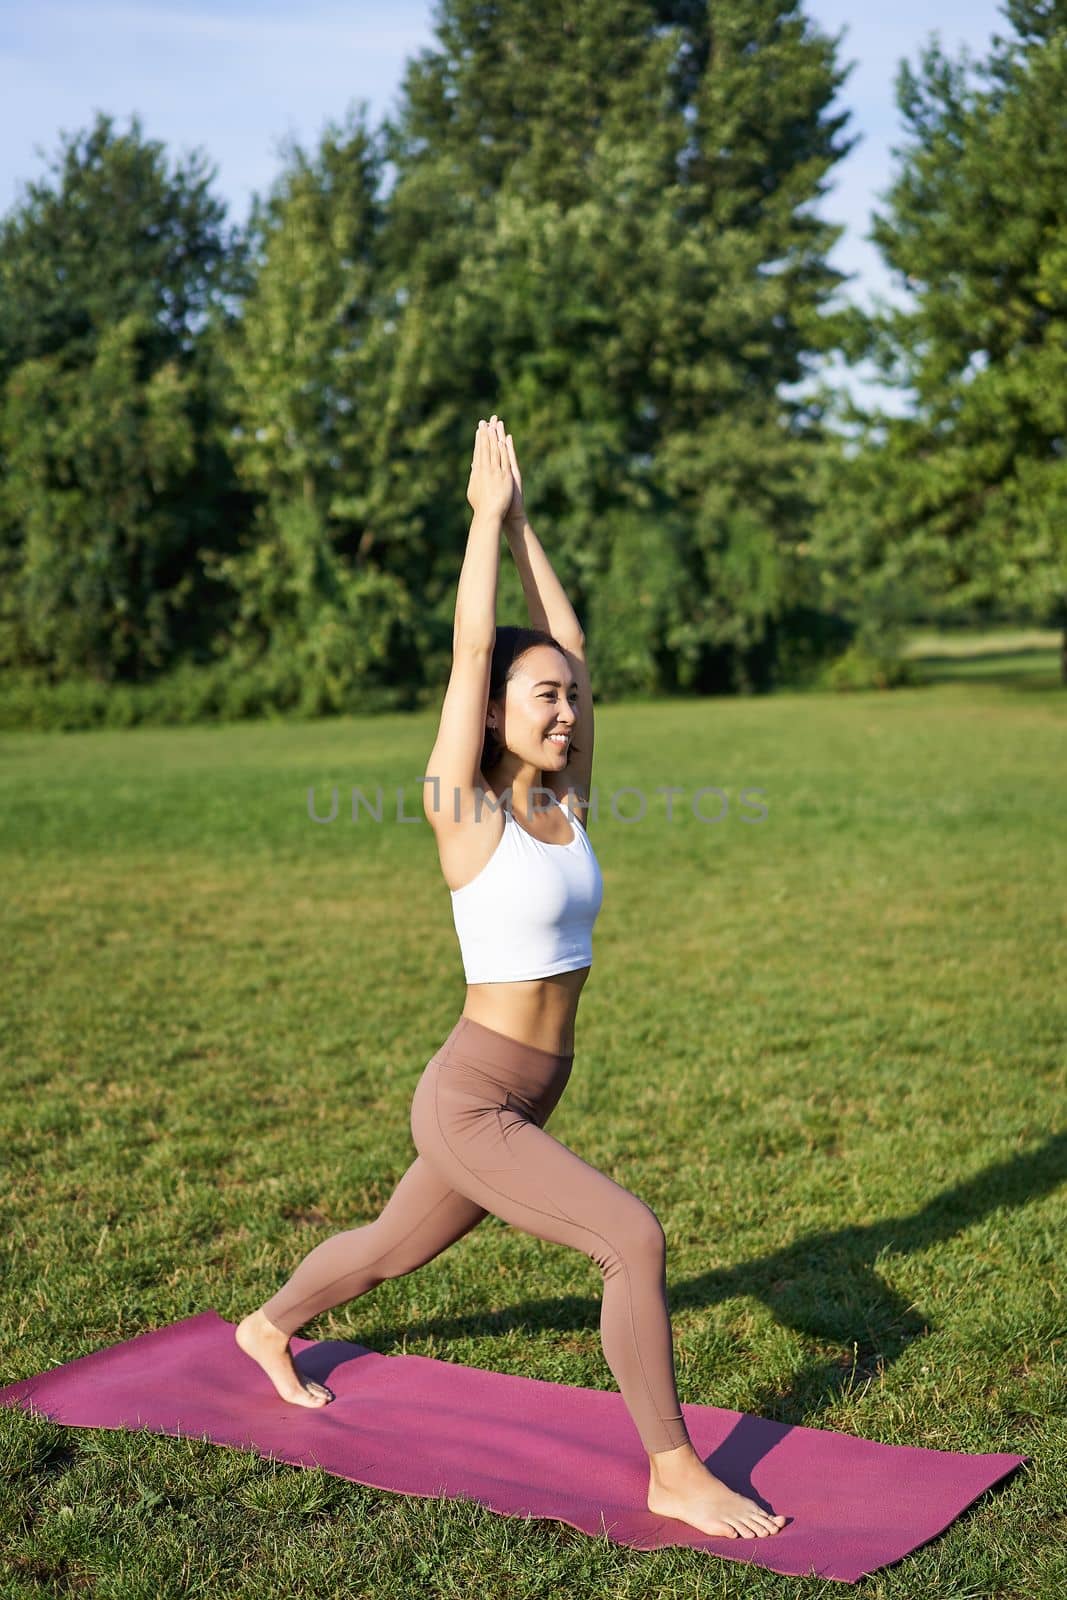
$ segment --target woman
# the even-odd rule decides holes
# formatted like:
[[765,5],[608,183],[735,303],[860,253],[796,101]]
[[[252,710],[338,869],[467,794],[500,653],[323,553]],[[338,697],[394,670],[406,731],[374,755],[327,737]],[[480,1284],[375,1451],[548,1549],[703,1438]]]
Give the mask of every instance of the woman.
[[[591,933],[603,897],[600,869],[585,829],[593,750],[593,707],[579,622],[525,514],[513,442],[496,416],[479,424],[467,495],[474,512],[457,593],[452,671],[423,793],[452,904],[468,987],[462,1015],[417,1082],[410,1116],[417,1156],[375,1222],[330,1237],[308,1254],[282,1289],[236,1327],[237,1344],[262,1366],[283,1398],[298,1405],[322,1406],[333,1396],[322,1384],[301,1382],[289,1352],[289,1336],[317,1314],[427,1263],[491,1213],[540,1238],[582,1250],[600,1267],[604,1282],[601,1329],[604,1353],[650,1459],[648,1509],[724,1537],[765,1537],[778,1533],[785,1517],[770,1515],[709,1473],[689,1439],[677,1396],[666,1288],[664,1231],[649,1206],[543,1131],[572,1071],[575,1012],[591,963]],[[533,629],[494,628],[501,523],[521,573]]]

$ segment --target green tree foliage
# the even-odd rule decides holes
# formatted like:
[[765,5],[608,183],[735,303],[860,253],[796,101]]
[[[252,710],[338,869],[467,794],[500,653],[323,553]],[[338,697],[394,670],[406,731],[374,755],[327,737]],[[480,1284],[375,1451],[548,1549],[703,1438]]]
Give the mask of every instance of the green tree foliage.
[[[66,150],[55,189],[38,186],[0,234],[0,448],[5,458],[0,547],[15,598],[0,615],[0,657],[133,673],[163,660],[184,640],[177,614],[202,637],[213,612],[199,597],[206,581],[227,610],[212,647],[287,702],[324,710],[366,704],[366,693],[437,691],[448,663],[455,592],[469,519],[464,496],[476,417],[501,412],[518,441],[529,511],[575,601],[591,644],[598,691],[754,688],[769,682],[790,614],[813,603],[803,554],[823,420],[818,405],[785,396],[842,334],[830,301],[841,280],[825,259],[841,231],[811,214],[835,162],[847,152],[835,45],[789,0],[545,0],[438,0],[435,45],[409,62],[397,114],[377,144],[359,123],[329,128],[312,156],[296,149],[240,244],[228,248],[198,163],[165,173],[158,146],[113,137],[108,119]],[[504,552],[499,613],[522,619],[522,588]],[[229,451],[235,485],[204,459],[206,444]],[[102,387],[109,403],[89,417]]]
[[[810,215],[826,174],[850,146],[839,137],[847,115],[827,113],[842,76],[834,47],[789,0],[660,0],[592,0],[578,9],[559,0],[534,8],[519,0],[443,0],[435,14],[440,44],[409,63],[398,120],[386,125],[386,151],[397,172],[381,238],[383,297],[396,307],[388,428],[424,586],[419,613],[434,618],[438,649],[450,636],[450,605],[462,550],[462,496],[473,416],[501,411],[519,444],[529,511],[575,597],[604,690],[749,687],[766,673],[770,626],[794,592],[794,550],[810,515],[807,486],[818,414],[780,395],[838,335],[825,305],[841,278],[825,261],[840,231]],[[505,571],[500,610],[519,606]]]
[[227,347],[231,447],[242,482],[255,498],[255,515],[241,550],[209,565],[237,596],[236,616],[214,643],[237,673],[252,670],[268,680],[271,697],[313,714],[366,706],[368,691],[378,703],[388,703],[385,685],[395,682],[402,701],[412,677],[412,584],[371,556],[376,532],[370,506],[391,445],[376,405],[382,336],[374,327],[375,247],[379,218],[380,156],[357,115],[341,127],[329,123],[313,156],[290,142],[283,169],[265,201],[254,202],[247,243],[251,286]]
[[371,312],[380,169],[377,153],[357,117],[344,126],[327,125],[316,154],[310,156],[293,140],[284,150],[284,167],[265,200],[255,197],[248,229],[247,254],[252,281],[230,349],[231,393],[236,427],[232,446],[244,479],[266,498],[283,502],[297,497],[327,509],[339,482],[349,370]]
[[210,601],[212,591],[197,563],[198,541],[234,503],[231,471],[213,424],[212,375],[217,372],[204,334],[223,299],[234,256],[223,227],[223,205],[208,192],[212,176],[198,154],[169,172],[161,144],[144,140],[136,117],[128,134],[116,134],[111,119],[100,114],[88,133],[65,138],[48,180],[30,185],[0,229],[0,664],[37,667],[56,678],[84,671],[103,680],[134,678],[168,663],[180,649],[182,622]]
[[1024,615],[1067,628],[1067,160],[1067,9],[1062,0],[1014,0],[1005,9],[1013,32],[995,39],[987,62],[948,61],[935,40],[923,53],[917,71],[902,63],[896,94],[908,133],[884,213],[875,216],[872,236],[911,297],[906,309],[884,309],[874,324],[871,348],[886,380],[911,391],[908,415],[851,414],[860,425],[856,441],[838,460],[826,491],[816,546],[836,593],[852,587],[887,613],[926,602],[949,616]]
[[[363,688],[439,686],[451,648],[452,610],[467,526],[464,493],[476,416],[501,411],[519,442],[529,508],[577,602],[594,649],[599,689],[749,686],[768,672],[775,620],[789,601],[817,416],[778,394],[836,334],[824,304],[840,279],[824,261],[838,233],[805,210],[845,146],[827,107],[841,81],[832,45],[784,0],[721,0],[712,11],[691,1],[595,0],[578,9],[558,1],[535,11],[522,0],[443,0],[435,17],[439,43],[409,64],[396,123],[386,123],[380,152],[358,121],[328,129],[313,157],[297,149],[250,230],[252,286],[230,354],[234,457],[258,508],[245,550],[217,566],[236,594],[237,622],[217,643],[234,660],[300,676],[305,702],[325,709],[359,704]],[[522,616],[521,588],[504,554],[499,613]],[[310,658],[331,664],[328,681],[310,682]],[[395,175],[387,201],[377,195],[384,161]],[[386,640],[383,655],[367,657],[369,638]],[[333,645],[319,650],[317,616]]]

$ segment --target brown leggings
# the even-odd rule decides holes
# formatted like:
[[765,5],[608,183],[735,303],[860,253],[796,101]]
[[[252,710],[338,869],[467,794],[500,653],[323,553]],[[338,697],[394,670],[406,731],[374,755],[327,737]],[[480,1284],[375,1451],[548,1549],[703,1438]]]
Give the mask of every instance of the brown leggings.
[[667,1296],[664,1234],[656,1215],[645,1203],[542,1130],[570,1077],[573,1056],[547,1053],[462,1016],[419,1078],[411,1106],[411,1130],[418,1154],[375,1221],[330,1237],[310,1251],[284,1286],[261,1307],[270,1321],[290,1335],[317,1314],[427,1263],[474,1228],[490,1212],[531,1235],[580,1250],[595,1262],[604,1277],[600,1330],[604,1355],[627,1405],[646,1452],[670,1450],[690,1441],[677,1394]]

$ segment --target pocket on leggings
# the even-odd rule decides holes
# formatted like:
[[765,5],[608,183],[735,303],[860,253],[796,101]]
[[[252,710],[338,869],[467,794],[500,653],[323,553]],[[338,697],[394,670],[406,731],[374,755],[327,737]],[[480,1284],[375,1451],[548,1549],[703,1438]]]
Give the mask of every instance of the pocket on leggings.
[[472,1172],[479,1173],[505,1170],[511,1166],[512,1160],[506,1140],[502,1120],[505,1114],[512,1115],[497,1101],[487,1099],[484,1093],[472,1093],[440,1080],[437,1087],[437,1112],[442,1132],[455,1157]]
[[510,1140],[515,1131],[521,1126],[534,1120],[526,1108],[508,1092],[503,1105],[496,1106],[496,1117],[502,1149],[509,1161],[513,1158]]

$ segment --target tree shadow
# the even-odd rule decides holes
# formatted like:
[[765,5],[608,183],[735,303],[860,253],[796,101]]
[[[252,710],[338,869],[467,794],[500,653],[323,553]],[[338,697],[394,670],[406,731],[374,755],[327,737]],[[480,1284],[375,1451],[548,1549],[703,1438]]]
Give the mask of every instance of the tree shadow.
[[[703,1308],[738,1296],[761,1300],[780,1323],[816,1340],[847,1347],[848,1357],[814,1359],[795,1374],[787,1390],[767,1388],[747,1404],[758,1417],[791,1424],[807,1423],[834,1404],[840,1392],[890,1366],[914,1340],[928,1335],[934,1326],[880,1276],[876,1265],[882,1253],[907,1254],[951,1237],[1000,1208],[1018,1208],[1053,1191],[1067,1176],[1067,1131],[1051,1135],[1041,1146],[989,1167],[968,1180],[938,1194],[916,1212],[870,1224],[808,1234],[777,1251],[682,1281],[671,1280],[668,1256],[669,1304],[673,1315],[683,1307]],[[597,1347],[600,1300],[583,1295],[529,1297],[502,1310],[479,1310],[378,1329],[372,1349],[391,1354],[412,1339],[432,1335],[435,1339],[480,1338],[534,1328],[549,1331],[561,1346]],[[319,1370],[308,1373],[325,1382]]]
[[988,685],[1025,691],[1054,689],[1062,686],[1058,646],[1028,646],[1007,651],[994,649],[979,650],[958,654],[921,653],[907,657],[922,675],[922,687],[945,683],[963,683],[971,685]]
[[876,1264],[882,1253],[907,1254],[949,1238],[998,1209],[1019,1207],[1054,1190],[1067,1176],[1067,1133],[1057,1133],[1033,1150],[997,1164],[934,1197],[917,1212],[864,1225],[805,1235],[782,1249],[671,1286],[671,1307],[710,1305],[736,1296],[760,1299],[780,1323],[817,1340],[848,1346],[848,1360],[824,1359],[811,1362],[796,1374],[787,1391],[765,1391],[751,1408],[758,1414],[796,1423],[828,1408],[846,1387],[873,1376],[896,1360],[914,1340],[927,1335],[933,1327],[879,1275]]

